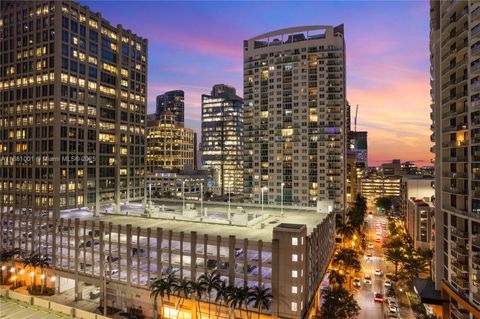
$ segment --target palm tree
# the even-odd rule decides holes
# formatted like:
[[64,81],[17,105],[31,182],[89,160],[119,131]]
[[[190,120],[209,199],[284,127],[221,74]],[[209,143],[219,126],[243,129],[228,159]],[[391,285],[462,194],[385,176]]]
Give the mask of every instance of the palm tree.
[[180,278],[174,285],[174,292],[179,299],[176,308],[177,310],[177,319],[181,311],[178,311],[181,307],[182,306],[185,299],[189,298],[189,297],[192,292],[192,281],[184,278]]
[[26,255],[22,257],[22,262],[25,268],[29,267],[32,271],[33,274],[32,279],[32,283],[31,287],[32,291],[35,287],[36,283],[36,274],[35,270],[38,265],[38,255],[32,252],[30,255]]
[[[341,248],[333,258],[333,264],[339,266],[345,273],[349,273],[352,271],[359,271],[361,268],[361,264],[358,258],[358,253],[356,250],[347,248]],[[349,274],[349,285],[351,285],[351,277]]]
[[221,280],[219,285],[217,288],[217,293],[215,298],[216,308],[216,317],[219,318],[222,305],[227,306],[228,306],[229,295],[230,296],[231,295],[233,287],[231,286],[227,286],[225,281]]
[[426,249],[418,249],[417,252],[420,257],[427,263],[428,263],[429,271],[429,278],[432,279],[432,263],[434,255],[434,251],[432,249],[428,248]]
[[221,280],[220,274],[216,271],[212,272],[206,272],[200,275],[198,279],[199,284],[203,287],[204,290],[207,295],[208,305],[208,315],[210,318],[211,308],[211,297],[213,290],[216,290],[218,294],[218,288],[220,284]]
[[262,286],[256,286],[250,289],[249,291],[249,295],[247,299],[247,305],[252,303],[253,307],[254,307],[258,309],[258,319],[260,319],[262,308],[264,308],[268,310],[270,307],[271,301],[273,297],[271,293],[271,289],[269,288],[265,288],[263,284]]
[[407,282],[406,283],[410,288],[412,284],[414,279],[418,277],[419,275],[420,274],[425,272],[427,267],[427,262],[422,258],[420,258],[412,256],[408,256],[403,263],[403,266],[404,276]]
[[330,270],[328,278],[330,284],[334,285],[336,284],[341,286],[345,282],[346,278],[341,272],[331,269],[333,270]]
[[38,256],[37,254],[36,262],[36,266],[38,266],[41,270],[41,271],[43,278],[43,284],[41,290],[42,295],[44,291],[45,288],[46,290],[46,275],[44,269],[50,267],[48,255],[44,255]]
[[245,303],[247,313],[246,314],[248,319],[249,317],[247,304],[248,302],[248,287],[233,287],[231,293],[228,297],[228,303],[233,311],[235,311],[235,309],[239,309],[240,314],[240,318],[243,318],[242,313],[242,307]]
[[203,285],[198,282],[192,282],[192,294],[194,301],[195,305],[196,304],[195,308],[198,310],[196,310],[200,315],[200,319],[202,318],[200,300],[201,300],[203,295],[204,295],[205,289]]
[[355,229],[351,224],[347,223],[343,223],[337,226],[337,235],[338,233],[341,237],[342,235],[342,243],[345,243],[346,241],[354,236],[356,230]]
[[400,248],[394,247],[390,247],[392,248],[387,248],[385,252],[385,256],[386,260],[394,264],[395,268],[395,278],[397,278],[398,274],[398,266],[404,259],[404,253],[402,249]]
[[150,297],[154,299],[154,319],[158,318],[157,300],[160,296],[160,318],[163,318],[163,298],[167,297],[169,301],[172,293],[173,288],[177,281],[176,277],[174,272],[170,271],[167,274],[151,283],[150,288],[151,292]]
[[[20,248],[11,248],[13,249],[1,251],[0,254],[0,265],[3,266],[3,264],[9,263],[10,262],[16,258],[14,257],[21,256],[21,255],[22,252]],[[0,280],[3,285],[3,272],[0,267]]]

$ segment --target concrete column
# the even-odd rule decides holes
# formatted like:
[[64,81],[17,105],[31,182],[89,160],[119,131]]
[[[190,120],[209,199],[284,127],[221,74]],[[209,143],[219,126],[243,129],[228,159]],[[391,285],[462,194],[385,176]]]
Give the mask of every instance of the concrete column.
[[183,278],[183,260],[184,250],[183,246],[184,242],[184,233],[182,230],[180,233],[180,278]]
[[132,245],[131,241],[132,233],[132,225],[127,223],[126,227],[127,249],[126,248],[127,260],[127,264],[126,268],[127,274],[127,287],[131,287],[131,277],[132,257]]
[[151,242],[151,229],[149,226],[147,229],[147,250],[146,254],[147,258],[147,285],[149,285],[151,276],[151,246],[150,248]]
[[172,230],[169,230],[168,233],[168,248],[169,246],[168,253],[168,267],[171,268],[172,266],[172,237],[173,235]]
[[157,254],[156,264],[157,268],[157,279],[161,279],[163,265],[162,264],[162,257],[161,259],[162,253],[162,244],[163,232],[162,228],[156,228],[156,240],[157,248],[156,246]]
[[208,235],[206,234],[204,234],[204,272],[207,272],[208,270]]
[[247,280],[248,262],[248,243],[248,239],[244,239],[243,246],[243,252],[244,250],[243,259],[243,270],[244,288],[245,286],[246,288],[248,279]]
[[[191,274],[191,279],[195,280],[196,278],[196,255],[197,237],[197,233],[194,231],[192,231],[190,236],[191,254],[191,264],[190,268]],[[207,261],[203,262],[206,263],[206,262]]]
[[104,235],[105,225],[104,221],[100,221],[99,224],[100,239],[99,242],[99,269],[100,269],[99,273],[101,280],[102,278],[103,284],[101,285],[100,294],[100,305],[106,307],[107,307],[106,300],[106,294],[107,278],[105,275],[105,249],[104,251],[105,246]]
[[234,286],[235,282],[235,236],[231,235],[229,237],[229,264],[228,272],[229,276],[229,283]]
[[74,277],[75,283],[75,290],[74,288],[75,296],[75,301],[77,301],[81,300],[81,297],[79,293],[79,285],[80,287],[79,278],[79,262],[80,258],[79,237],[79,233],[80,221],[77,217],[74,222],[74,246],[75,252],[74,250],[75,256],[75,279]]
[[257,260],[258,266],[257,264],[258,270],[258,278],[259,286],[261,286],[263,281],[262,274],[263,261],[262,257],[263,247],[263,242],[264,241],[260,240],[258,242],[258,262]]
[[136,256],[137,270],[137,280],[136,282],[139,286],[140,282],[140,251],[141,247],[140,242],[140,238],[141,228],[139,227],[137,227],[137,232],[136,236],[137,240],[137,252]]
[[[278,280],[279,264],[279,240],[275,238],[272,242],[272,295],[275,296],[279,296],[279,284]],[[278,316],[279,310],[279,303],[278,298],[273,298],[272,301],[272,306],[271,313],[272,311],[272,316]]]

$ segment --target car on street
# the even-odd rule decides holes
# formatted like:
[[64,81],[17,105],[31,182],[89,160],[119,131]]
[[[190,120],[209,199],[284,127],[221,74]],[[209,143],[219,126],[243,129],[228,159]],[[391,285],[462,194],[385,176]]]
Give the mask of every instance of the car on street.
[[388,308],[389,308],[390,313],[392,313],[396,314],[398,312],[398,308],[396,304],[390,304]]
[[371,260],[373,256],[373,254],[372,253],[368,253],[365,255],[367,260]]
[[381,242],[381,241],[380,237],[377,237],[376,240],[376,242]]
[[385,280],[384,285],[386,287],[391,287],[392,285],[391,281],[389,280]]
[[384,298],[382,294],[380,293],[375,293],[374,296],[374,301],[377,302],[384,302]]
[[382,273],[381,269],[377,268],[375,271],[375,275],[377,276],[381,276],[382,274]]
[[364,280],[364,284],[368,284],[371,285],[372,283],[371,275],[365,275]]
[[373,249],[374,247],[373,243],[369,243],[368,246],[369,249]]
[[353,286],[357,287],[361,287],[361,280],[359,278],[355,278],[353,281]]
[[392,298],[395,297],[396,293],[395,295],[395,291],[393,287],[389,287],[387,291],[387,296],[392,297]]

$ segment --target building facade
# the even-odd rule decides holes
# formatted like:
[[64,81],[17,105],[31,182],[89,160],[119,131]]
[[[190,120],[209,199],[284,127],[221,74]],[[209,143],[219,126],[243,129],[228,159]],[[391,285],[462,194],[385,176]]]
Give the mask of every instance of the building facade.
[[408,199],[406,209],[404,221],[406,230],[413,242],[415,249],[433,249],[433,241],[435,232],[434,227],[434,212],[435,208],[429,203],[422,200]]
[[183,171],[179,172],[165,171],[156,171],[147,175],[147,181],[153,197],[168,198],[180,198],[184,195],[187,200],[192,199],[200,199],[203,190],[204,195],[208,189],[208,176],[207,171],[195,170],[193,171]]
[[[58,219],[4,212],[0,214],[0,223],[5,226],[5,232],[0,232],[1,249],[21,248],[25,253],[36,252],[47,253],[52,257],[51,268],[45,269],[47,283],[58,288],[59,282],[67,283],[75,290],[75,301],[82,299],[83,284],[95,285],[100,288],[101,303],[113,308],[125,311],[130,307],[142,308],[148,318],[153,318],[153,301],[150,297],[150,283],[172,269],[179,278],[197,280],[202,273],[217,271],[227,286],[248,287],[260,286],[271,289],[273,297],[269,309],[262,309],[263,318],[305,318],[309,309],[320,307],[320,291],[322,280],[334,251],[335,239],[334,214],[319,214],[316,210],[291,212],[286,209],[287,223],[277,222],[283,218],[279,215],[268,218],[277,220],[266,227],[252,226],[256,230],[250,233],[246,227],[200,223],[192,229],[192,222],[123,216],[120,224],[115,216],[90,217],[79,219],[62,218]],[[217,306],[208,306],[207,299],[202,297],[198,301],[186,299],[177,309],[177,299],[173,295],[171,300],[164,299],[162,307],[168,318],[192,318],[200,318],[208,315],[207,309],[215,310]],[[219,306],[220,318],[229,318],[230,308]],[[295,224],[296,216],[301,216],[302,222]],[[20,263],[14,267],[18,271],[24,267]],[[256,308],[249,306],[249,311],[256,313]],[[21,236],[30,232],[33,236]]]
[[146,138],[147,146],[147,171],[149,174],[162,170],[180,170],[193,169],[195,156],[194,151],[195,135],[193,129],[184,128],[182,123],[177,122],[175,114],[168,110],[162,113],[157,121],[147,122],[147,134]]
[[345,204],[346,134],[345,48],[343,24],[336,27],[326,26],[298,27],[273,31],[244,41],[244,80],[245,120],[244,195],[246,200],[256,203],[284,203],[288,205],[327,207],[342,210]]
[[147,40],[140,37],[120,25],[113,26],[98,13],[91,12],[89,8],[70,1],[20,1],[9,3],[2,7],[0,30],[2,37],[1,45],[0,90],[0,206],[4,209],[31,209],[35,211],[51,211],[57,216],[61,210],[87,206],[98,213],[102,205],[113,205],[117,211],[123,202],[143,199],[145,188],[145,120],[147,85]]
[[434,203],[435,192],[434,185],[434,180],[433,176],[411,175],[407,175],[401,177],[400,194],[400,208],[401,216],[406,216],[407,206],[409,200],[421,200],[432,205],[433,207]]
[[185,122],[185,115],[184,94],[184,90],[173,90],[175,91],[170,91],[156,97],[156,114],[159,119],[162,113],[168,110],[174,114],[179,125],[183,127]]
[[349,131],[349,142],[352,147],[349,151],[356,154],[357,162],[364,164],[364,167],[368,167],[368,131]]
[[390,177],[374,176],[370,176],[362,179],[361,193],[368,201],[373,203],[376,198],[383,197],[395,197],[400,198],[400,191],[401,177],[397,176],[396,177],[388,176]]
[[243,145],[244,141],[243,134],[244,125],[243,120],[243,99],[237,96],[235,88],[222,84],[214,86],[210,95],[202,95],[202,154],[203,168],[213,172],[214,185],[211,186],[212,191],[217,195],[232,194],[243,194]]
[[432,150],[435,154],[435,190],[436,214],[435,279],[436,289],[441,289],[443,298],[450,302],[445,308],[444,318],[480,318],[480,214],[480,143],[480,90],[480,3],[476,1],[430,1],[430,46],[432,111],[431,115],[433,133],[431,138],[434,143]]

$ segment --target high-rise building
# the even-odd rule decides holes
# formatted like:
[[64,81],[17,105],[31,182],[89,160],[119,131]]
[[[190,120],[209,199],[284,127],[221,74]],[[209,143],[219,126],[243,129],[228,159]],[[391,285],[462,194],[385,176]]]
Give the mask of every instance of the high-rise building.
[[56,216],[63,210],[82,207],[94,208],[97,213],[107,205],[118,210],[123,202],[143,199],[145,188],[145,126],[147,66],[147,40],[136,35],[121,25],[113,26],[98,13],[93,12],[75,2],[39,1],[8,2],[2,9],[0,32],[2,36],[0,47],[2,54],[0,78],[0,208],[5,209],[31,209],[35,211],[51,211]]
[[368,138],[367,140],[368,132],[366,131],[350,131],[348,137],[349,142],[351,147],[350,146],[349,152],[355,153],[357,157],[357,162],[363,163],[365,168],[368,167]]
[[395,159],[390,163],[385,163],[381,164],[380,169],[379,169],[382,175],[385,176],[398,176],[403,175],[404,171],[402,167],[401,163],[399,159]]
[[450,301],[445,318],[471,318],[480,317],[480,278],[479,274],[480,264],[480,97],[480,1],[432,1],[430,3],[430,44],[432,111],[432,140],[435,144],[432,149],[435,154],[435,222],[436,226],[435,249],[435,280],[436,288],[441,290],[443,299]]
[[168,110],[175,114],[176,120],[181,126],[184,126],[185,118],[185,114],[184,108],[185,110],[184,99],[184,90],[175,90],[173,91],[165,92],[164,94],[157,96],[156,101],[156,114],[158,119],[164,111]]
[[228,193],[237,194],[243,194],[243,99],[237,96],[235,88],[222,84],[214,85],[210,95],[202,95],[202,152],[203,168],[213,171],[214,183],[211,188],[215,194],[223,195]]
[[293,205],[327,207],[341,210],[345,203],[346,135],[345,43],[343,25],[335,26],[296,27],[274,31],[244,41],[244,88],[245,110],[245,155],[244,159],[245,171],[244,193],[247,200],[257,203],[263,202]]
[[188,128],[184,128],[181,124],[177,122],[175,114],[168,110],[162,113],[157,121],[147,122],[147,172],[151,173],[162,170],[182,170],[194,168],[194,131]]

